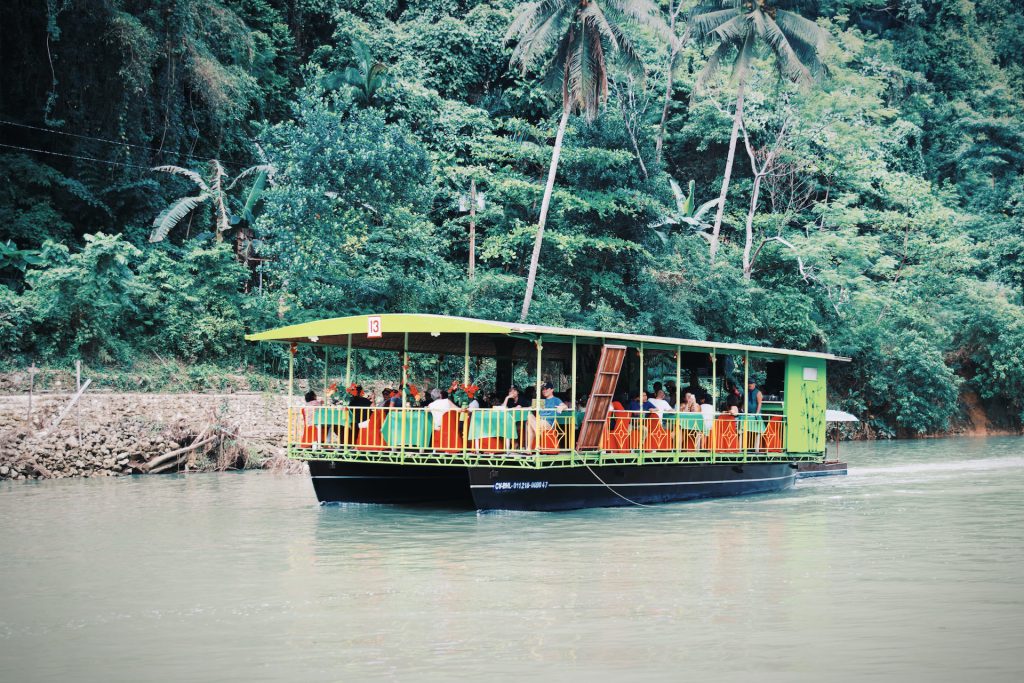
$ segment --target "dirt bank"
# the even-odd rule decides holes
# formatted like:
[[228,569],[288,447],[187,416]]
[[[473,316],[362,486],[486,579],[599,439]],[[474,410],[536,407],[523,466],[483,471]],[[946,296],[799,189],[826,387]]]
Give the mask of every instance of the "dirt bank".
[[283,459],[286,396],[258,393],[194,394],[86,393],[51,432],[53,421],[69,403],[72,395],[51,393],[34,396],[30,420],[28,395],[0,395],[0,478],[17,480],[39,478],[79,476],[112,476],[151,471],[205,470],[272,466],[295,470],[301,468]]

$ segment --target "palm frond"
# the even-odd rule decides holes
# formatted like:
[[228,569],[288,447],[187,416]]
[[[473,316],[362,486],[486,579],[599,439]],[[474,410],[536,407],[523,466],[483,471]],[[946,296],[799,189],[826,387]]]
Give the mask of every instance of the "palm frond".
[[618,39],[615,32],[609,23],[606,16],[597,3],[590,3],[581,10],[579,17],[584,25],[589,24],[603,36],[608,39],[614,49],[618,49]]
[[161,172],[165,172],[185,177],[190,179],[199,187],[201,191],[206,192],[210,189],[205,181],[199,173],[182,167],[171,165],[166,165],[154,167],[150,170]]
[[795,37],[814,48],[816,52],[820,52],[824,47],[828,37],[828,32],[816,23],[793,12],[782,10],[777,10],[774,20],[789,38]]
[[755,55],[756,39],[757,37],[755,31],[750,31],[747,35],[740,48],[733,64],[733,70],[731,76],[731,80],[735,83],[744,81],[752,63]]
[[149,242],[159,242],[166,238],[167,234],[187,215],[210,197],[209,192],[204,192],[194,197],[183,197],[174,201],[156,217],[152,225],[153,229],[149,237]]
[[[745,39],[752,29],[751,20],[747,15],[739,15],[721,24],[711,32],[711,37],[721,42],[738,44]],[[755,16],[760,13],[754,12]]]
[[724,23],[737,16],[737,12],[732,9],[724,9],[695,15],[690,19],[691,33],[696,40],[706,40],[714,30]]
[[536,19],[541,2],[527,2],[519,5],[516,9],[516,14],[512,22],[507,29],[504,39],[505,43],[513,42],[532,28],[532,24]]
[[567,14],[564,6],[557,6],[551,12],[543,15],[539,12],[535,18],[542,19],[536,26],[531,26],[523,33],[519,42],[512,51],[511,63],[518,63],[524,73],[533,65],[535,61],[551,47],[551,43],[559,34]]
[[[807,68],[796,54],[783,32],[775,22],[769,16],[762,16],[758,26],[761,36],[771,49],[777,61],[780,73],[790,80],[796,82],[806,82],[811,80],[811,75]],[[762,14],[758,12],[754,14]]]
[[648,0],[605,0],[604,4],[615,14],[624,18],[623,23],[633,24],[647,28],[651,30],[674,50],[680,47],[677,42],[677,38],[665,21],[657,4]]
[[706,88],[708,83],[717,75],[720,70],[723,59],[732,51],[733,45],[725,43],[720,43],[708,59],[701,71],[695,80],[693,90],[691,96],[691,101],[698,94],[702,93]]

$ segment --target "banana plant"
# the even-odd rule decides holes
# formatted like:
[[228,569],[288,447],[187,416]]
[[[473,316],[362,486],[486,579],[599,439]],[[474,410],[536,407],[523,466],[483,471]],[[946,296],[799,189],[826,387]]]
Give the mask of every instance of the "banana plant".
[[[209,162],[210,170],[206,179],[200,173],[183,167],[170,165],[156,167],[151,170],[182,176],[192,181],[199,190],[197,195],[177,198],[154,219],[149,242],[160,242],[189,214],[204,204],[212,205],[214,217],[214,233],[218,242],[223,241],[223,234],[243,220],[251,223],[253,209],[268,179],[275,172],[271,164],[260,164],[247,168],[237,175],[230,183],[226,182],[227,174],[219,161],[214,159]],[[229,210],[229,192],[241,181],[253,175],[257,177],[246,198],[241,217],[233,216]]]
[[663,231],[658,229],[667,226],[677,226],[684,225],[706,239],[710,241],[711,235],[704,231],[713,226],[704,219],[705,215],[719,204],[720,198],[713,199],[696,206],[695,193],[695,180],[690,180],[688,186],[688,193],[684,196],[681,187],[671,176],[669,182],[676,204],[676,212],[661,217],[647,226],[666,244],[669,236]]

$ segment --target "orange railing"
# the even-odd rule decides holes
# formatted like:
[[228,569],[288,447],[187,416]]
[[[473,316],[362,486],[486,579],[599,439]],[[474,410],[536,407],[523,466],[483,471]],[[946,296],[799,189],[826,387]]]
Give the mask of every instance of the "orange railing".
[[[331,406],[307,406],[289,409],[288,443],[291,448],[322,450],[457,453],[515,453],[543,455],[573,453],[582,413],[570,411],[544,414],[535,409],[493,409],[433,411],[420,407],[395,408]],[[726,413],[706,417],[699,413],[683,413],[621,410],[611,412],[600,442],[600,451],[606,453],[682,453],[707,452],[728,454],[745,452],[780,453],[785,451],[785,418],[781,415],[733,415]]]

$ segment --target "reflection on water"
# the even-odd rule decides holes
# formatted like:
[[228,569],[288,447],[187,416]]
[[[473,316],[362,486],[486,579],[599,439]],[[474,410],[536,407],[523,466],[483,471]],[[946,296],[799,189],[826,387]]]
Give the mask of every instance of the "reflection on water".
[[1024,439],[995,438],[843,445],[851,475],[804,480],[787,493],[656,507],[555,513],[486,513],[360,505],[318,507],[307,479],[259,473],[1,484],[0,489],[0,666],[4,680],[358,680],[370,677],[442,680],[570,676],[602,680],[653,680],[713,676],[717,679],[809,679],[1020,680],[1024,667],[1019,645],[1024,616]]

